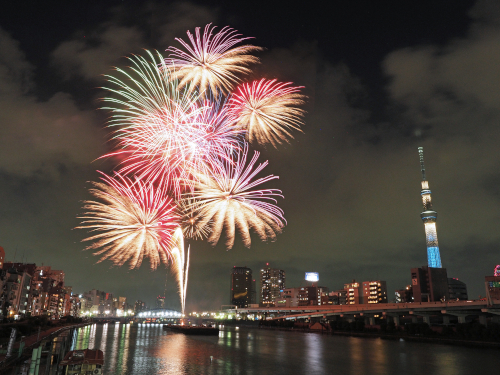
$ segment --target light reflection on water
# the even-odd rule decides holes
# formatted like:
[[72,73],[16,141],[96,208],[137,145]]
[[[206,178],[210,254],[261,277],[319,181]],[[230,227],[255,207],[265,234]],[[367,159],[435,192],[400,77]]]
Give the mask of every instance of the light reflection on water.
[[433,375],[461,375],[478,374],[478,364],[482,373],[497,373],[498,349],[480,349],[376,339],[366,339],[306,333],[260,330],[256,328],[249,329],[241,327],[237,330],[226,326],[216,337],[188,336],[163,330],[161,325],[108,324],[89,326],[79,329],[73,341],[73,349],[83,349],[87,348],[103,350],[105,359],[105,374],[111,375],[132,374],[256,374],[281,374],[394,375],[398,374]]

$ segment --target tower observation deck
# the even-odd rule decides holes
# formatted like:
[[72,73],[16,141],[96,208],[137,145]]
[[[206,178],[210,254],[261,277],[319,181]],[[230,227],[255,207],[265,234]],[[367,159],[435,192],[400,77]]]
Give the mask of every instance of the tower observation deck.
[[428,267],[438,268],[442,268],[438,242],[437,232],[436,228],[437,212],[432,209],[431,194],[428,182],[426,178],[423,154],[423,147],[418,148],[419,153],[422,177],[421,187],[422,186],[421,194],[423,206],[423,211],[421,214],[421,218],[423,222],[426,236],[426,240],[428,263]]

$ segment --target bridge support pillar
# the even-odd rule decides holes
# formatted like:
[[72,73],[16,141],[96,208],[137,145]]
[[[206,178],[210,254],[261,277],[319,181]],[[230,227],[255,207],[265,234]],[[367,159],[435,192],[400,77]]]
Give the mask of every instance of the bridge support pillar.
[[412,316],[411,319],[413,324],[419,323],[418,322],[418,318],[416,316]]
[[423,318],[423,322],[429,325],[430,325],[430,315],[426,315],[422,316]]
[[449,325],[450,323],[450,317],[447,315],[443,315],[443,324],[445,325]]

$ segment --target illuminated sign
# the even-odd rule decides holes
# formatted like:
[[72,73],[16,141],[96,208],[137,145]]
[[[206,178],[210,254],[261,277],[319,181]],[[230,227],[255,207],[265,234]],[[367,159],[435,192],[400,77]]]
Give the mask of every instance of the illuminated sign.
[[311,282],[315,282],[319,281],[319,273],[315,272],[306,272],[305,275],[305,280]]

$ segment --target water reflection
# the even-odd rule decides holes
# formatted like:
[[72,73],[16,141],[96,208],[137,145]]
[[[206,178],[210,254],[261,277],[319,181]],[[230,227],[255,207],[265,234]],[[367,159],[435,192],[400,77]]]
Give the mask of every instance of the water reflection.
[[320,374],[391,375],[400,374],[421,375],[465,375],[477,373],[477,364],[481,362],[481,373],[495,373],[498,354],[497,350],[464,348],[449,346],[376,339],[365,339],[315,334],[239,328],[239,330],[225,327],[217,337],[190,336],[164,331],[160,325],[148,324],[106,325],[94,325],[79,329],[72,341],[72,349],[96,348],[105,351],[105,373],[110,375],[145,374],[208,374]]
[[312,374],[313,373],[324,374],[326,369],[324,368],[323,359],[323,347],[321,337],[317,334],[309,333],[311,334],[305,334],[306,350],[306,355],[307,361],[306,365]]

